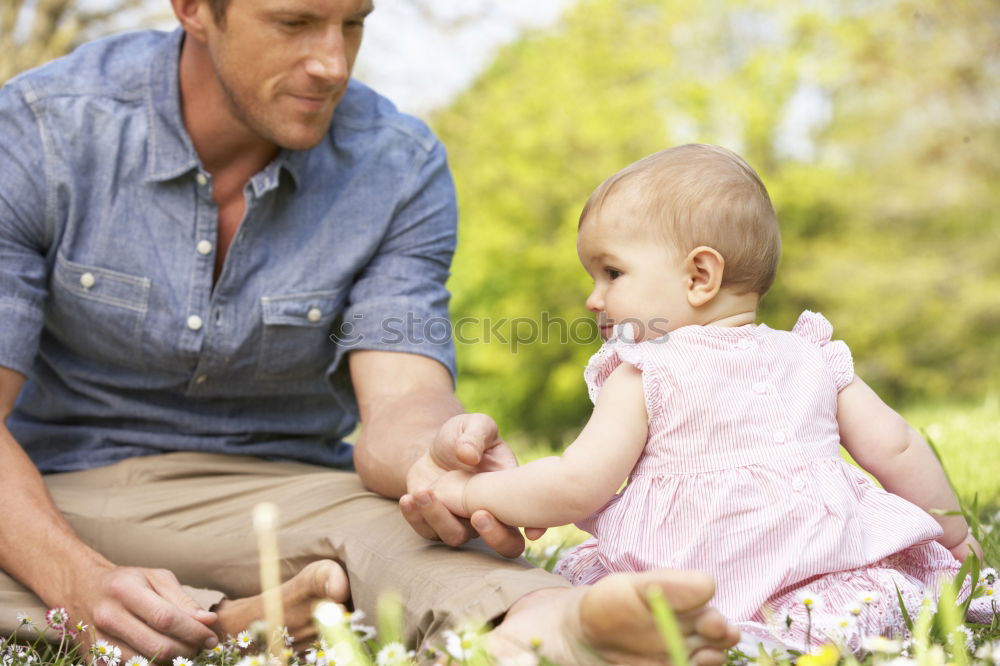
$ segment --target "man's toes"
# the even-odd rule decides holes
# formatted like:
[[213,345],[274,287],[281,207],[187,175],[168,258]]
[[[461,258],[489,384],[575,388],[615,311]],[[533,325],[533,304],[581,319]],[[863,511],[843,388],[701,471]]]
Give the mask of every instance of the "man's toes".
[[694,631],[712,643],[723,645],[727,647],[733,643],[730,642],[731,634],[736,633],[735,639],[738,640],[738,631],[728,625],[726,620],[722,614],[713,608],[707,608],[697,618],[694,623]]
[[664,597],[674,611],[678,613],[700,609],[705,606],[714,595],[715,591],[715,584],[713,579],[708,573],[696,570],[657,570],[644,573],[643,587],[647,595],[653,587],[658,587],[662,592]]
[[726,654],[724,650],[714,648],[706,647],[696,651],[690,655],[690,663],[694,666],[722,666],[726,660]]
[[306,587],[304,596],[317,600],[326,599],[338,602],[346,602],[350,595],[348,579],[343,569],[337,562],[330,560],[320,560],[311,563],[304,568],[300,574]]

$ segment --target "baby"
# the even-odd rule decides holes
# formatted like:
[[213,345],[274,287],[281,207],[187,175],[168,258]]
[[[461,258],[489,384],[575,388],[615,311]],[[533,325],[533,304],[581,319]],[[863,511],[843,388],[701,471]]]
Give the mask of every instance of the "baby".
[[[594,536],[570,552],[555,569],[574,583],[591,583],[614,572],[669,568],[708,570],[717,580],[716,607],[744,633],[745,645],[761,642],[799,648],[828,639],[819,608],[800,603],[800,594],[824,599],[827,611],[838,616],[866,597],[864,633],[905,633],[896,588],[912,615],[971,551],[983,555],[962,515],[931,515],[930,509],[957,510],[959,505],[928,443],[856,375],[848,346],[832,338],[832,326],[823,316],[806,310],[790,332],[755,323],[758,303],[772,283],[780,253],[780,231],[768,193],[755,171],[733,152],[711,145],[684,145],[648,156],[607,179],[591,196],[581,214],[577,245],[580,261],[595,283],[585,305],[596,314],[604,343],[584,371],[595,410],[578,438],[558,457],[545,458],[514,469],[478,474],[451,471],[434,486],[434,494],[460,517],[483,508],[510,525],[545,527],[574,522]],[[838,637],[854,650],[860,649],[861,628],[837,626]],[[883,487],[841,459],[842,445]]]

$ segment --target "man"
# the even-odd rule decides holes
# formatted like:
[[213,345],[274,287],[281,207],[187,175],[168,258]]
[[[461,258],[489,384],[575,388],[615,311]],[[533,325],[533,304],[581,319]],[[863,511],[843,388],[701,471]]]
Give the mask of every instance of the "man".
[[[453,393],[453,347],[424,325],[447,317],[446,278],[455,240],[455,199],[443,149],[424,126],[349,78],[371,0],[171,0],[183,31],[130,34],[87,45],[69,57],[15,79],[0,94],[0,409],[5,425],[0,430],[0,570],[0,630],[15,630],[14,613],[63,606],[129,655],[192,655],[261,616],[250,508],[264,499],[280,505],[286,622],[300,643],[311,638],[310,607],[323,598],[371,609],[383,590],[404,596],[410,640],[419,640],[470,616],[497,623],[488,643],[496,655],[517,655],[532,636],[544,637],[544,652],[562,663],[583,663],[597,653],[625,663],[646,663],[664,656],[642,593],[659,586],[680,611],[690,650],[700,664],[718,664],[736,635],[716,612],[703,608],[713,589],[706,577],[665,571],[612,580],[592,588],[569,588],[558,578],[487,551],[516,556],[524,546],[518,534],[485,514],[472,517],[486,545],[455,550],[420,535],[459,545],[474,535],[469,525],[449,514],[426,488],[448,467],[514,465],[489,418],[464,414]],[[342,443],[359,416],[363,426],[350,471],[351,449]],[[446,457],[427,455],[435,437]]]

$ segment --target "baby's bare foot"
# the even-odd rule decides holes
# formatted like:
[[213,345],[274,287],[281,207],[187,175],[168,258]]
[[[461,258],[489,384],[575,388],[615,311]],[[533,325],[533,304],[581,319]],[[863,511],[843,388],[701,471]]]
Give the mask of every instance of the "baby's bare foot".
[[512,657],[527,650],[533,638],[541,639],[541,652],[557,664],[627,664],[632,665],[663,664],[669,661],[663,640],[655,626],[647,600],[650,589],[659,588],[675,612],[692,663],[702,666],[719,666],[725,661],[725,649],[738,641],[738,631],[728,625],[722,615],[706,605],[714,593],[714,583],[705,573],[687,571],[659,570],[634,574],[617,574],[604,579],[592,586],[543,590],[524,597],[510,611],[503,622],[488,637],[488,649],[498,658]]
[[[312,612],[315,605],[321,601],[332,601],[343,604],[350,598],[349,586],[346,572],[337,562],[330,560],[321,560],[310,563],[280,587],[284,610],[284,620],[289,632],[295,639],[295,649],[302,649],[315,639],[317,634],[312,619]],[[252,623],[264,618],[264,610],[262,594],[241,599],[223,601],[214,609],[218,614],[218,620],[214,627],[221,636],[234,635],[248,627]]]

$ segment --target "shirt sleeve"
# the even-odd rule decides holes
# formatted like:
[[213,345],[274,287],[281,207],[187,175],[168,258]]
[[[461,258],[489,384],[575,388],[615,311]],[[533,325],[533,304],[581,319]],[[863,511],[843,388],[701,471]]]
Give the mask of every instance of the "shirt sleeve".
[[0,89],[0,166],[0,242],[0,365],[26,375],[31,367],[37,354],[43,323],[48,269],[45,253],[50,241],[46,220],[53,214],[47,208],[46,183],[44,163],[45,146],[39,124],[29,104],[31,93],[12,82]]
[[327,374],[333,375],[347,352],[358,350],[380,350],[421,354],[436,360],[446,367],[454,379],[456,374],[454,349],[448,306],[450,295],[445,286],[456,245],[457,231],[457,207],[454,187],[443,146],[436,141],[423,162],[410,171],[409,182],[401,188],[404,194],[379,249],[351,287],[338,336],[338,348]]

